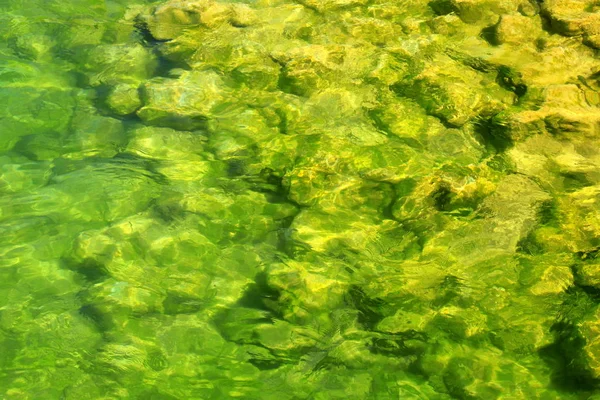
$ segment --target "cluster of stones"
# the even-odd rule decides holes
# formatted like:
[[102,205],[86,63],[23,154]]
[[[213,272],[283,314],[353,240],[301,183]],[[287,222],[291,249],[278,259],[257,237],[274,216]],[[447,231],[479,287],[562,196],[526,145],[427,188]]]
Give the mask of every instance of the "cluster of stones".
[[[24,344],[42,335],[46,326],[60,326],[55,335],[74,339],[50,359],[35,360],[35,366],[70,372],[63,392],[75,399],[84,395],[150,398],[310,398],[315,386],[327,391],[327,399],[397,398],[484,399],[505,398],[562,399],[572,395],[555,389],[558,375],[578,378],[589,391],[600,377],[599,309],[591,293],[600,288],[600,109],[598,54],[600,23],[595,0],[468,0],[398,1],[330,0],[224,2],[209,0],[171,0],[155,7],[131,6],[118,24],[103,26],[83,18],[57,34],[13,17],[1,53],[11,67],[0,71],[0,98],[10,106],[0,111],[2,163],[0,167],[0,217],[8,244],[0,253],[19,278],[0,314],[1,332],[13,332]],[[27,289],[42,282],[65,301],[33,320],[24,304],[44,309]],[[0,359],[15,368],[33,362],[25,350]],[[564,356],[566,368],[549,365],[541,354]],[[72,50],[60,55],[64,66],[49,61],[61,46]],[[19,396],[19,378],[13,378],[6,395]]]

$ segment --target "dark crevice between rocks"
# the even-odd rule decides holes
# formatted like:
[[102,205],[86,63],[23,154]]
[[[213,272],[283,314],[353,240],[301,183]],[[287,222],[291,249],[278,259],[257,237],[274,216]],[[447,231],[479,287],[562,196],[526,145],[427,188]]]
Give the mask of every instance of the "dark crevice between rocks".
[[580,251],[576,253],[576,255],[579,259],[583,261],[588,260],[594,260],[598,258],[600,258],[600,248],[596,248],[591,250],[585,251]]
[[[395,218],[393,219],[399,222],[404,230],[411,232],[417,237],[416,245],[421,249],[425,246],[427,242],[431,237],[432,222],[419,218],[402,218],[395,214],[392,208],[392,212]],[[393,207],[396,207],[396,203],[401,202],[404,197],[410,196],[418,185],[418,181],[413,178],[406,178],[394,185],[396,196]]]
[[153,36],[149,27],[146,21],[142,17],[138,15],[134,20],[134,31],[138,38],[138,41],[143,45],[147,47],[153,47],[159,44],[164,43],[170,40],[161,40],[157,39]]
[[268,168],[263,168],[257,176],[250,176],[243,179],[250,184],[250,190],[265,194],[265,195],[270,203],[291,203],[297,206],[298,205],[289,200],[289,188],[283,184],[283,178],[272,169],[267,167]]
[[476,196],[469,198],[467,197],[459,198],[455,192],[448,183],[443,181],[438,184],[436,188],[429,197],[433,204],[436,210],[442,213],[456,217],[466,217],[470,215],[478,209],[483,199]]
[[525,254],[530,255],[544,255],[545,249],[537,240],[534,232],[530,232],[528,235],[522,238],[517,242],[516,249],[517,253]]
[[462,307],[469,307],[469,297],[464,295],[471,290],[465,285],[465,280],[454,275],[446,275],[443,280],[442,280],[438,289],[438,294],[435,300],[431,303],[434,308],[437,309],[444,307],[451,304],[456,304]]
[[428,3],[429,7],[433,10],[436,15],[447,15],[452,13],[456,13],[458,10],[452,1],[448,0],[433,0]]
[[[427,115],[435,118],[447,129],[453,129],[460,128],[460,125],[453,124],[446,119],[446,117],[437,112],[430,105],[422,104],[422,95],[420,89],[416,87],[417,84],[408,85],[407,83],[403,82],[401,83],[397,83],[390,86],[390,90],[397,96],[401,98],[407,99],[418,104],[423,108]],[[421,85],[422,81],[418,84]]]
[[295,217],[295,216],[289,216],[279,220],[278,223],[278,227],[276,231],[277,239],[277,246],[276,244],[277,251],[290,257],[293,258],[294,252],[294,246],[293,233],[294,231],[291,227]]
[[314,13],[318,15],[322,15],[323,13],[316,7],[306,3],[305,1],[299,0],[294,1],[307,9],[314,12]]
[[64,133],[54,132],[50,132],[43,135],[33,134],[20,137],[18,141],[14,146],[12,151],[25,157],[32,161],[45,161],[44,157],[40,157],[37,151],[41,143],[45,150],[54,152],[58,156],[63,154],[64,150]]
[[582,274],[580,269],[588,263],[592,263],[595,264],[600,258],[600,247],[586,251],[582,251],[575,253],[578,261],[571,266],[574,277],[576,288],[585,294],[597,304],[600,304],[600,288],[588,285],[589,283]]
[[281,66],[277,84],[277,88],[281,91],[285,93],[294,95],[298,96],[302,96],[302,93],[296,89],[294,84],[292,80],[287,75],[285,66]]
[[283,254],[291,259],[297,259],[305,255],[309,254],[312,250],[311,246],[307,244],[294,239],[293,235],[296,229],[291,228],[291,220],[290,225],[286,228],[282,228],[278,229],[278,245],[277,250]]
[[156,200],[151,201],[149,207],[152,216],[168,224],[183,220],[190,213],[178,204],[180,203],[172,202],[167,203],[161,202]]
[[190,314],[194,314],[200,312],[204,309],[209,306],[209,302],[205,300],[195,298],[191,297],[178,295],[171,293],[169,293],[162,303],[164,312],[164,314],[169,315]]
[[[267,281],[268,277],[265,272],[261,272],[255,277],[255,282],[247,287],[243,295],[234,306],[224,309],[217,313],[213,319],[213,323],[224,339],[242,345],[252,345],[245,350],[249,357],[248,362],[262,370],[271,370],[292,361],[287,357],[278,355],[261,343],[255,331],[255,326],[266,324],[273,324],[276,319],[283,319],[278,310],[277,302],[280,296],[279,292],[269,286]],[[247,309],[254,309],[267,312],[265,313],[249,314]]]
[[154,54],[156,55],[158,63],[153,76],[157,77],[172,78],[172,79],[177,78],[178,74],[174,74],[173,70],[174,71],[180,70],[187,71],[191,71],[192,69],[187,63],[180,61],[176,61],[165,58],[160,51],[160,47],[155,47]]
[[576,268],[572,268],[575,277],[576,287],[583,292],[589,296],[596,304],[600,303],[600,288],[592,286],[581,284],[581,277],[579,273]]
[[[445,52],[450,58],[476,71],[484,73],[496,73],[496,83],[503,88],[516,94],[519,98],[523,96],[527,93],[527,86],[522,79],[521,73],[506,65],[498,65],[487,61],[479,57],[474,57],[448,48]],[[497,45],[495,35],[496,25],[482,29],[480,36],[493,45]]]
[[277,303],[282,295],[278,290],[271,287],[268,282],[268,275],[266,272],[262,271],[255,276],[254,283],[250,284],[245,290],[243,295],[239,299],[236,304],[238,306],[266,311],[278,319],[283,319],[283,316],[280,312]]
[[258,352],[250,350],[246,350],[246,352],[249,356],[248,362],[253,365],[257,368],[262,371],[267,371],[276,369],[286,364],[296,364],[299,360],[292,360],[287,357],[283,357],[276,354],[270,349],[261,344],[256,343],[255,346],[265,350],[262,352]]
[[226,173],[229,178],[236,178],[244,176],[246,172],[246,164],[244,159],[233,158],[226,161]]
[[479,72],[488,73],[497,71],[498,66],[494,64],[485,60],[480,57],[476,57],[451,49],[446,49],[444,53],[454,60],[459,62],[466,66],[471,68]]
[[482,29],[480,33],[480,37],[482,38],[491,45],[496,46],[502,44],[498,41],[496,33],[497,27],[497,23],[496,25],[492,25]]
[[112,317],[102,309],[101,305],[95,303],[89,299],[88,287],[77,293],[76,297],[81,305],[77,311],[81,316],[88,320],[103,337],[105,340],[109,340],[111,332],[116,328],[115,323]]
[[390,357],[400,357],[417,356],[423,353],[426,347],[427,339],[427,334],[413,330],[408,330],[408,331],[395,334],[384,334],[380,337],[372,338],[369,342],[368,348],[371,353],[384,355]]
[[527,92],[527,86],[522,80],[521,74],[513,69],[507,66],[502,65],[498,67],[497,72],[497,76],[496,81],[499,85],[505,89],[513,92],[519,97],[524,96]]
[[599,299],[591,296],[580,287],[575,286],[567,290],[567,298],[563,304],[563,310],[551,328],[555,338],[553,343],[540,349],[538,353],[543,361],[551,368],[551,387],[559,391],[567,393],[578,393],[583,394],[600,389],[600,381],[594,378],[586,367],[583,353],[586,342],[584,338],[577,334],[576,324],[595,308]]
[[[108,98],[114,88],[114,86],[103,84],[94,88],[96,96],[93,100],[93,104],[99,115],[119,120],[125,125],[125,127],[143,124],[143,122],[136,113],[137,109],[128,114],[119,114],[110,109],[107,103]],[[138,93],[141,97],[140,89],[138,87]]]
[[123,168],[133,170],[137,173],[144,176],[161,186],[168,186],[170,182],[167,177],[158,171],[160,162],[155,160],[147,159],[137,156],[137,155],[125,152],[122,152],[115,155],[115,156],[108,160],[109,164]]
[[262,371],[274,370],[282,366],[284,363],[279,360],[275,359],[269,359],[256,357],[252,357],[247,361],[253,365],[257,368]]
[[559,211],[556,202],[552,200],[546,200],[541,203],[538,209],[537,214],[537,219],[541,226],[546,226],[559,227],[560,225],[559,220]]
[[171,71],[178,69],[191,70],[191,67],[186,63],[182,61],[174,61],[164,57],[161,52],[161,46],[170,41],[171,40],[159,40],[153,37],[146,21],[142,18],[138,16],[134,21],[134,30],[140,44],[151,50],[157,60],[158,64],[154,74],[157,77],[172,77]]
[[[170,114],[162,117],[159,121],[153,121],[152,125],[154,126],[170,128],[175,130],[184,131],[207,131],[208,127],[208,119],[202,115],[189,115],[187,116],[181,115]],[[143,86],[140,86],[140,98],[143,104],[149,104],[148,96]]]
[[536,236],[536,229],[543,227],[553,227],[557,228],[560,226],[559,217],[559,212],[556,203],[552,200],[548,200],[543,202],[542,202],[536,214],[536,220],[538,221],[538,225],[527,235],[518,241],[516,251],[519,253],[531,255],[542,255],[546,253],[546,248],[538,240]]
[[[523,2],[518,6],[518,10],[521,15],[528,16],[530,17],[539,15],[541,7],[541,3],[542,4],[544,0],[527,0],[527,2]],[[531,9],[527,10],[527,4],[528,2],[531,7],[533,7],[533,12],[531,12]]]
[[542,29],[547,32],[551,34],[561,34],[555,27],[550,14],[543,6],[545,0],[536,0],[540,10],[539,15],[542,22]]
[[288,118],[286,114],[280,110],[276,109],[275,112],[279,118],[279,122],[277,126],[278,132],[287,136],[289,133],[288,123],[289,124]]
[[476,136],[487,149],[490,154],[503,152],[514,145],[514,143],[509,134],[508,128],[501,125],[496,122],[493,117],[491,118],[479,118],[474,121],[473,125]]
[[380,113],[376,110],[368,110],[367,115],[371,121],[373,126],[374,127],[381,133],[387,136],[390,136],[390,130],[389,125],[382,120]]
[[194,116],[170,115],[165,117],[164,117],[158,122],[152,124],[153,126],[169,128],[175,130],[188,132],[189,131],[206,131],[208,126],[208,120],[206,117],[198,115]]
[[75,70],[76,71],[71,71],[70,70],[69,75],[73,77],[75,87],[83,89],[90,89],[91,87],[89,80],[90,81],[89,77],[84,72]]
[[87,285],[93,284],[101,282],[110,277],[110,275],[106,267],[102,264],[95,260],[90,259],[86,259],[80,262],[68,259],[63,259],[62,262],[63,267],[77,273],[84,280]]
[[391,129],[387,123],[383,121],[380,110],[368,110],[367,115],[372,125],[379,133],[388,137],[388,138],[396,143],[401,143],[416,149],[425,150],[425,145],[418,140],[414,138],[406,137],[399,136],[394,134]]
[[439,186],[430,196],[434,203],[434,207],[439,211],[450,211],[451,209],[450,204],[454,196],[450,188],[445,184],[440,184]]
[[514,165],[510,159],[506,154],[502,153],[494,153],[485,160],[485,164],[493,170],[499,172],[506,174],[512,174],[516,173],[515,170]]
[[[583,78],[583,79],[586,85],[590,88],[594,90],[600,90],[600,70],[590,75],[587,79]],[[580,81],[582,78],[581,76],[577,76]],[[591,79],[592,83],[589,83]]]
[[580,190],[586,187],[594,186],[596,184],[589,180],[586,173],[580,172],[563,172],[559,174],[563,179],[563,185],[565,192],[570,193]]
[[391,194],[388,198],[387,204],[384,204],[381,211],[382,217],[385,219],[393,220],[397,220],[393,213],[393,209],[396,202],[398,198],[398,193],[396,185],[389,183],[383,183],[388,186]]
[[371,298],[367,296],[361,288],[353,284],[348,290],[345,301],[350,306],[358,310],[358,321],[365,329],[370,331],[374,330],[376,326],[385,316],[382,312],[381,308],[385,306],[389,307],[384,300],[377,298]]
[[109,316],[102,312],[99,308],[92,304],[86,304],[78,309],[79,314],[93,323],[96,328],[101,334],[105,334],[115,329],[114,323]]

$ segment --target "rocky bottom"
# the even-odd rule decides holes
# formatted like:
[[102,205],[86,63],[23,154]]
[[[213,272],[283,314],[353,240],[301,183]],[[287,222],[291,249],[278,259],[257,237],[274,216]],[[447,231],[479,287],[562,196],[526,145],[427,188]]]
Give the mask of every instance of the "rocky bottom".
[[600,399],[600,8],[596,0],[296,0],[221,1],[203,0],[72,2],[25,0],[0,5],[0,255],[0,396],[4,399],[559,399]]

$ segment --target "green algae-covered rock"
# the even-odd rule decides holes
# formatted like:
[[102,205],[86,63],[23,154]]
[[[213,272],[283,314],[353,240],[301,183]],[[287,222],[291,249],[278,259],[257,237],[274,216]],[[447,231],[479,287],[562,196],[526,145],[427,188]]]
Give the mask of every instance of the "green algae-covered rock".
[[598,204],[600,192],[598,186],[589,186],[574,192],[565,197],[561,205],[563,212],[564,220],[562,227],[573,242],[573,251],[592,251],[598,246],[600,239],[600,224],[599,220],[600,216],[597,205]]
[[185,1],[174,1],[156,8],[153,12],[148,24],[153,37],[158,40],[173,39],[183,32],[187,28],[200,24],[201,20],[200,13],[200,8],[201,2],[196,3]]
[[495,27],[494,38],[495,42],[499,44],[509,43],[520,44],[527,41],[535,41],[542,33],[542,23],[539,19],[535,18],[518,15],[513,15],[507,14],[502,16]]
[[512,104],[514,100],[514,95],[495,84],[494,78],[457,64],[450,57],[438,56],[434,62],[425,66],[420,72],[405,83],[397,85],[395,90],[400,95],[413,98],[429,113],[454,126],[461,126],[475,117],[493,116]]
[[50,178],[51,170],[51,164],[47,162],[33,162],[25,158],[17,157],[2,156],[0,159],[0,192],[5,193],[18,193],[27,190],[35,189],[46,185]]
[[[147,175],[142,167],[134,165],[130,166],[116,162],[93,165],[88,165],[80,169],[58,175],[53,178],[53,185],[46,187],[39,191],[40,196],[48,197],[48,201],[56,202],[56,207],[60,207],[60,202],[72,203],[72,207],[67,210],[60,211],[73,218],[90,221],[114,221],[146,209],[152,199],[156,197],[157,184],[151,175]],[[48,211],[52,212],[59,211],[50,207]]]
[[435,315],[433,311],[425,314],[422,314],[408,311],[398,310],[394,315],[384,318],[377,326],[377,330],[385,332],[394,333],[416,331],[423,331],[426,325],[433,317]]
[[[340,273],[340,265],[333,262],[323,267],[313,267],[308,263],[274,264],[269,267],[269,285],[281,293],[280,303],[286,307],[282,310],[274,310],[284,313],[285,318],[297,324],[303,321],[307,323],[312,320],[323,320],[324,324],[328,318],[317,310],[333,309],[343,301],[345,292],[348,288],[348,284],[334,277]],[[301,297],[296,293],[302,293]]]
[[498,126],[492,134],[501,135],[512,141],[517,141],[534,134],[546,134],[556,136],[560,138],[569,135],[575,142],[581,139],[588,140],[597,137],[597,121],[599,117],[597,107],[591,106],[586,98],[586,92],[573,83],[566,85],[549,85],[542,94],[541,106],[535,110],[526,110],[512,109],[494,116],[494,121]]
[[49,134],[56,132],[64,133],[68,126],[74,106],[71,90],[50,89],[35,89],[31,87],[3,87],[0,94],[1,101],[6,105],[1,112],[0,121],[0,128],[3,133],[0,139],[0,148],[4,151],[10,150],[22,136]]
[[230,74],[236,81],[253,89],[266,90],[274,90],[277,86],[279,82],[279,73],[280,67],[276,62],[262,55],[254,54],[244,55],[243,60],[239,65],[233,65],[236,67],[231,70]]
[[587,286],[597,288],[600,284],[600,265],[593,261],[589,263],[584,263],[577,265],[575,269],[577,282],[583,286]]
[[[271,243],[278,237],[281,222],[295,214],[297,210],[291,203],[270,204],[268,194],[252,191],[245,191],[239,192],[235,195],[227,193],[218,188],[200,190],[189,194],[179,200],[179,205],[183,210],[195,213],[202,216],[202,220],[198,222],[207,236],[216,242],[225,243],[257,243],[261,241]],[[278,216],[275,221],[267,216],[272,215]]]
[[[598,378],[596,308],[598,225],[598,88],[596,43],[596,5],[586,1],[413,0],[402,2],[339,0],[293,2],[285,0],[244,1],[174,0],[148,6],[119,0],[97,6],[25,2],[29,10],[20,17],[14,4],[2,6],[0,84],[5,101],[0,147],[0,234],[0,343],[7,349],[0,356],[2,395],[8,398],[109,398],[420,399],[566,399],[587,397]],[[564,375],[589,384],[577,393],[561,380]]]
[[582,380],[590,379],[594,380],[598,379],[600,372],[598,341],[598,310],[596,305],[592,303],[589,298],[584,297],[578,301],[578,304],[571,304],[572,308],[565,313],[566,323],[558,333],[560,335],[558,343],[570,364],[564,371],[572,376],[581,376]]
[[431,327],[428,329],[441,330],[459,340],[463,340],[484,333],[486,329],[486,317],[475,307],[465,309],[461,309],[456,307],[442,307],[430,323]]
[[68,153],[68,158],[81,158],[95,156],[111,157],[117,154],[124,144],[126,139],[121,121],[116,119],[100,116],[92,116],[79,110],[73,117],[71,121],[71,134],[64,139],[63,144],[65,153]]
[[597,318],[597,314],[596,314],[580,323],[577,328],[577,333],[580,334],[584,341],[584,344],[580,354],[581,360],[585,369],[590,373],[593,378],[597,379],[600,375],[600,365],[599,352],[600,350],[597,339],[600,327],[598,325]]
[[142,104],[139,95],[138,87],[136,85],[126,84],[119,84],[112,88],[106,99],[106,103],[110,110],[119,115],[126,115],[134,113]]
[[512,11],[516,11],[520,4],[525,3],[527,1],[515,0],[506,1],[492,0],[483,1],[473,0],[435,0],[429,4],[436,13],[442,15],[449,14],[453,12],[457,14],[464,22],[474,24],[488,24],[496,19],[500,15]]
[[[476,220],[467,225],[459,224],[452,224],[456,228],[452,232],[447,229],[441,233],[427,244],[423,250],[425,254],[433,255],[443,251],[463,259],[470,253],[469,260],[462,261],[469,264],[477,261],[482,262],[486,259],[493,259],[494,255],[501,253],[509,254],[515,251],[520,240],[526,237],[537,224],[537,215],[536,210],[550,197],[529,179],[516,175],[508,175],[498,186],[495,193],[485,198],[480,207],[480,212],[484,220]],[[485,245],[477,244],[480,240],[484,240]],[[471,235],[477,231],[477,239]]]
[[180,130],[193,130],[205,127],[208,119],[214,116],[217,107],[222,107],[224,111],[230,106],[235,111],[235,104],[225,101],[225,95],[229,92],[218,74],[212,71],[193,71],[184,73],[177,79],[156,78],[146,82],[142,87],[142,97],[143,107],[137,111],[137,115],[147,124],[174,128]]
[[11,44],[15,51],[21,58],[30,59],[36,61],[44,61],[49,59],[52,49],[55,44],[51,38],[45,35],[29,33],[24,35],[16,37]]
[[297,95],[307,96],[313,93],[329,87],[328,80],[335,79],[336,59],[330,60],[329,56],[330,54],[326,47],[313,45],[294,49],[292,54],[284,56],[284,66],[282,69],[282,75],[286,82],[286,86],[285,90]]
[[550,19],[551,27],[555,32],[568,36],[582,35],[582,34],[594,36],[600,33],[598,24],[600,20],[594,10],[595,2],[587,0],[582,1],[578,0],[553,0],[545,2],[542,9],[546,16]]
[[236,27],[243,27],[251,25],[255,19],[255,12],[253,8],[246,4],[240,3],[232,3],[207,0],[191,1],[171,0],[162,5],[156,7],[146,19],[150,32],[155,39],[160,40],[164,40],[173,39],[188,31],[205,27],[212,28],[216,28],[224,24],[230,24]]
[[304,4],[308,7],[314,8],[321,12],[332,11],[341,8],[350,8],[359,6],[366,5],[367,2],[363,0],[327,0],[323,1],[307,0]]
[[157,66],[156,60],[152,53],[146,48],[139,44],[115,44],[113,45],[101,45],[92,47],[88,49],[82,61],[83,67],[87,72],[89,82],[92,86],[117,84],[123,82],[131,82],[136,83],[151,77]]
[[179,131],[170,128],[156,127],[138,127],[127,134],[129,138],[126,149],[126,151],[139,157],[157,160],[196,161],[201,161],[205,159],[204,155],[206,138],[196,133]]
[[72,49],[76,49],[80,51],[85,48],[102,44],[107,31],[107,26],[103,24],[97,24],[95,18],[86,15],[82,15],[69,21],[72,22],[59,31],[58,37],[61,43],[66,47]]

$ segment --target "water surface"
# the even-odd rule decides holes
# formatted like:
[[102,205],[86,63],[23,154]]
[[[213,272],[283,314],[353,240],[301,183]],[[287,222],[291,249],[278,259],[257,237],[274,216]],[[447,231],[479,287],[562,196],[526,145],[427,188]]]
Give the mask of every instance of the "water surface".
[[229,1],[86,1],[8,0],[0,5],[0,399],[600,399],[599,297],[600,283],[600,122],[598,13],[596,2],[496,0],[478,1],[293,0]]

